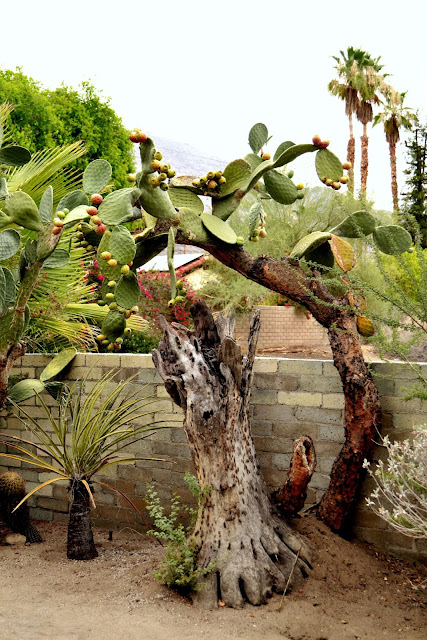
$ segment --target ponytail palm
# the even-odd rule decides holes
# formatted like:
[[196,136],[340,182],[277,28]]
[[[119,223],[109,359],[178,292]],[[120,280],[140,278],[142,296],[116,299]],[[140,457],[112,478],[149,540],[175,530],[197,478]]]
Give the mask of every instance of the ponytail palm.
[[58,392],[59,413],[51,411],[39,394],[38,398],[49,422],[49,428],[44,428],[40,420],[36,420],[22,407],[12,403],[19,412],[17,416],[35,438],[36,442],[15,436],[0,434],[1,442],[14,449],[18,453],[0,453],[2,457],[21,461],[56,476],[44,482],[32,491],[17,505],[16,509],[33,494],[52,483],[63,481],[68,483],[71,495],[71,502],[67,549],[67,557],[71,559],[90,559],[97,556],[93,538],[89,508],[95,506],[90,485],[94,482],[118,491],[105,483],[93,480],[93,476],[111,466],[148,459],[144,457],[131,457],[122,453],[126,447],[150,435],[157,429],[164,428],[166,424],[153,422],[150,417],[153,412],[150,406],[157,398],[151,395],[145,396],[129,387],[135,378],[115,383],[118,369],[107,372],[86,395],[83,389],[88,377],[75,383],[69,388],[64,384]]

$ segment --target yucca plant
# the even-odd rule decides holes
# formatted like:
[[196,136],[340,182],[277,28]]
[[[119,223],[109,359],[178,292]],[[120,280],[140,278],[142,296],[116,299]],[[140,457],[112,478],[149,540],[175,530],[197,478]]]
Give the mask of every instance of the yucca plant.
[[41,396],[37,395],[49,421],[50,428],[45,428],[22,407],[12,403],[20,411],[17,416],[38,442],[34,443],[23,438],[7,434],[0,434],[1,442],[14,449],[17,453],[0,453],[1,456],[21,461],[56,476],[44,482],[28,493],[15,510],[32,495],[44,487],[61,480],[69,484],[71,500],[67,546],[67,558],[78,560],[88,560],[97,556],[93,538],[90,510],[95,506],[91,486],[94,482],[112,489],[124,497],[138,511],[131,501],[118,490],[106,483],[93,480],[95,474],[110,466],[148,459],[144,457],[126,457],[119,453],[131,444],[152,434],[154,430],[165,427],[164,422],[141,424],[152,411],[147,407],[157,399],[151,395],[144,396],[128,387],[135,377],[117,383],[113,381],[119,370],[113,369],[104,375],[86,395],[85,384],[90,373],[82,380],[77,381],[69,388],[65,383],[58,388],[58,415],[54,415]]

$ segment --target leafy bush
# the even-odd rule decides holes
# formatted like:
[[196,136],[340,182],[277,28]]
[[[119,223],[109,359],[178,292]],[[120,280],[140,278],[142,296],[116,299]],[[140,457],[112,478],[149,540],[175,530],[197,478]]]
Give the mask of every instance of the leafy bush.
[[[182,505],[178,496],[174,494],[171,501],[171,508],[169,516],[166,515],[157,493],[152,485],[148,484],[146,501],[147,509],[157,530],[147,532],[167,544],[167,550],[165,558],[158,570],[154,572],[155,577],[163,584],[178,591],[186,596],[200,589],[198,582],[200,578],[215,570],[216,564],[212,562],[204,569],[197,569],[197,558],[198,550],[190,536],[199,510]],[[186,473],[185,478],[192,493],[200,505],[204,498],[209,492],[209,488],[200,488],[196,478],[190,474]],[[191,515],[191,523],[187,528],[177,520],[184,510]]]
[[417,538],[427,538],[427,425],[418,430],[412,443],[408,440],[391,443],[389,437],[385,436],[383,440],[383,446],[387,449],[388,457],[386,462],[380,461],[375,470],[371,469],[369,462],[365,460],[364,466],[375,481],[377,487],[366,501],[375,513],[402,534]]

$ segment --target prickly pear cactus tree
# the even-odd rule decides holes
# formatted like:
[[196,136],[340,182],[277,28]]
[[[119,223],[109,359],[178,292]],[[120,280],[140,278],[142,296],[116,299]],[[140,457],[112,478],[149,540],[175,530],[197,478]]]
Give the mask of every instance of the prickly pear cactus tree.
[[[346,275],[355,264],[354,249],[347,239],[367,237],[385,253],[396,254],[410,249],[411,239],[406,230],[394,225],[380,226],[366,210],[351,214],[338,226],[326,232],[315,232],[302,239],[286,259],[276,260],[265,255],[251,256],[244,248],[245,241],[260,242],[267,235],[266,216],[262,206],[267,198],[286,205],[304,197],[304,184],[295,182],[290,164],[303,154],[312,154],[319,179],[325,186],[338,191],[348,183],[349,162],[343,164],[329,148],[329,141],[316,136],[309,143],[297,144],[288,140],[280,143],[272,154],[265,150],[271,143],[267,127],[259,122],[249,132],[250,152],[244,157],[232,161],[222,170],[215,168],[201,176],[177,176],[149,137],[137,128],[129,136],[139,147],[142,169],[133,179],[131,187],[111,194],[100,204],[92,223],[81,223],[79,241],[91,246],[96,238],[93,225],[100,225],[103,234],[97,250],[106,278],[102,303],[110,305],[109,318],[114,328],[107,326],[100,337],[109,345],[118,343],[116,337],[123,329],[123,302],[130,304],[135,287],[130,273],[168,246],[169,265],[174,242],[199,246],[239,273],[305,306],[317,321],[327,329],[335,363],[341,378],[346,399],[345,412],[345,443],[332,471],[330,484],[318,509],[318,515],[334,530],[343,531],[348,525],[361,479],[363,459],[371,456],[381,419],[378,391],[365,365],[358,335],[371,335],[375,327],[364,314],[365,303],[362,297],[345,292],[337,296],[325,285],[324,274],[334,266],[342,271],[342,282],[345,289]],[[230,217],[249,193],[257,195],[249,213],[247,238],[237,237],[229,222]],[[139,216],[144,220],[144,230],[132,235],[135,242],[134,254],[128,234],[122,228]],[[121,255],[115,240],[123,237],[125,253]],[[204,200],[210,199],[210,211],[205,211]],[[170,300],[174,304],[174,290]]]

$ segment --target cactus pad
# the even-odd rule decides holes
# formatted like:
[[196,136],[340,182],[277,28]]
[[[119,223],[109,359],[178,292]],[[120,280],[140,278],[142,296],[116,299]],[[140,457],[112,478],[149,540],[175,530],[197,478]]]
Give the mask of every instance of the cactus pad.
[[8,306],[6,300],[6,280],[5,275],[3,271],[4,270],[0,268],[0,316],[5,314],[8,308]]
[[261,201],[257,200],[251,207],[249,211],[249,227],[248,231],[249,235],[249,238],[253,237],[258,229],[258,224],[262,217],[263,211]]
[[7,181],[6,180],[4,177],[0,177],[0,200],[4,200],[7,197],[8,193]]
[[146,141],[140,144],[141,173],[144,176],[153,173],[153,170],[151,166],[151,162],[153,161],[155,150],[154,142],[151,138],[147,138]]
[[0,149],[0,164],[4,164],[10,166],[20,166],[24,165],[29,162],[31,158],[31,154],[26,148],[19,146],[12,145],[7,147]]
[[252,171],[254,171],[262,162],[262,158],[258,155],[254,153],[251,153],[246,155],[243,159],[244,161],[250,165]]
[[70,258],[70,254],[65,250],[61,248],[56,248],[51,254],[43,263],[43,268],[53,269],[60,268],[64,266],[69,262]]
[[358,333],[364,337],[371,337],[375,332],[375,327],[371,320],[365,316],[361,315],[356,318],[356,324]]
[[8,196],[5,202],[4,212],[12,219],[12,222],[30,230],[39,231],[42,225],[37,205],[31,197],[26,193],[22,191],[16,191]]
[[374,217],[367,212],[362,210],[353,213],[346,217],[341,223],[331,230],[331,233],[337,236],[353,238],[359,238],[368,235],[373,232],[376,226],[376,221]]
[[184,207],[192,210],[197,214],[202,213],[204,209],[204,205],[202,201],[197,195],[186,189],[181,188],[171,188],[168,193],[173,205],[178,208]]
[[44,391],[45,387],[44,383],[40,380],[36,379],[24,379],[19,382],[10,388],[8,395],[9,399],[18,404],[36,395],[36,393],[41,393]]
[[104,319],[102,324],[101,331],[110,341],[114,341],[114,340],[122,335],[126,326],[126,320],[123,314],[118,311],[114,311],[110,310]]
[[285,141],[278,146],[274,154],[273,159],[273,160],[277,160],[285,151],[291,147],[295,146],[294,142],[289,141]]
[[318,231],[310,234],[304,237],[298,242],[290,253],[289,257],[293,259],[299,259],[309,252],[311,252],[318,247],[325,243],[330,239],[331,235],[329,232],[322,232]]
[[132,206],[140,194],[139,190],[133,187],[129,187],[115,191],[108,195],[99,206],[98,214],[104,224],[111,225],[116,225],[131,221],[133,218]]
[[[168,237],[168,233],[164,233],[155,236],[149,239],[144,238],[136,244],[136,253],[133,263],[133,268],[139,268],[161,252],[167,245]],[[197,216],[200,226],[202,226],[199,218]]]
[[176,296],[176,275],[174,265],[175,236],[176,231],[172,226],[168,233],[167,258],[168,266],[171,282],[171,299],[174,299]]
[[113,258],[123,265],[132,262],[134,258],[136,250],[134,240],[131,234],[127,228],[121,225],[112,227],[111,234],[109,241],[109,250],[111,253]]
[[397,255],[405,252],[410,249],[412,242],[411,234],[403,228],[397,225],[387,225],[376,227],[373,232],[373,238],[378,248],[384,253],[391,255]]
[[42,223],[47,223],[52,221],[53,205],[53,191],[52,186],[49,185],[44,192],[41,199],[39,207],[39,212]]
[[125,309],[130,309],[137,304],[140,294],[140,289],[137,277],[133,272],[129,272],[126,276],[122,276],[117,283],[114,291],[117,304]]
[[159,219],[176,219],[177,215],[174,206],[169,197],[168,192],[164,191],[159,188],[153,188],[150,184],[148,176],[142,176],[139,184],[140,188],[139,202],[145,211]]
[[275,171],[269,171],[264,176],[264,183],[268,193],[276,202],[287,205],[292,204],[297,199],[298,191],[295,185],[287,176]]
[[252,170],[251,165],[242,159],[237,159],[228,164],[224,169],[223,176],[227,182],[220,186],[219,191],[219,196],[222,198],[240,189],[244,189],[249,181],[250,179]]
[[352,269],[355,264],[355,256],[354,251],[352,247],[349,243],[338,236],[332,235],[329,243],[336,262],[342,271],[345,273]]
[[63,220],[64,225],[73,225],[77,222],[85,219],[89,217],[87,211],[88,205],[79,205],[73,209],[67,214]]
[[312,268],[318,268],[321,272],[323,266],[328,270],[332,269],[335,263],[334,256],[331,249],[330,244],[326,242],[313,250],[306,253],[304,257],[305,257],[306,262],[311,263]]
[[249,144],[253,152],[257,154],[266,143],[268,139],[268,130],[266,126],[262,123],[256,123],[251,129],[249,133]]
[[20,246],[21,239],[20,235],[16,230],[12,229],[8,229],[0,233],[0,261],[3,261],[13,256],[18,250]]
[[[329,179],[335,182],[337,182],[342,175],[343,169],[341,161],[332,152],[327,149],[320,149],[317,153],[315,161],[316,170],[319,178],[321,181],[325,178]],[[314,148],[318,150],[318,147]]]
[[67,208],[70,212],[77,207],[82,206],[88,206],[89,202],[88,196],[84,191],[80,190],[74,190],[63,197],[58,204],[56,211],[60,211]]
[[213,215],[209,214],[202,214],[201,219],[203,224],[210,233],[222,241],[228,244],[236,244],[237,236],[233,229],[225,222],[219,218]]
[[9,306],[14,303],[16,295],[16,284],[15,279],[12,273],[6,267],[2,267],[0,270],[2,270],[5,278],[5,299],[7,306]]
[[299,145],[295,145],[286,149],[278,156],[274,158],[274,167],[277,168],[282,166],[288,163],[293,161],[301,155],[307,153],[316,151],[318,148],[311,144],[301,144]]
[[102,159],[98,159],[91,162],[86,168],[83,174],[83,190],[90,195],[96,193],[98,193],[108,185],[112,174],[112,169],[110,163],[107,161]]
[[45,368],[40,375],[40,380],[43,382],[50,380],[59,374],[74,358],[77,352],[77,350],[73,347],[62,350],[56,355],[49,363]]

